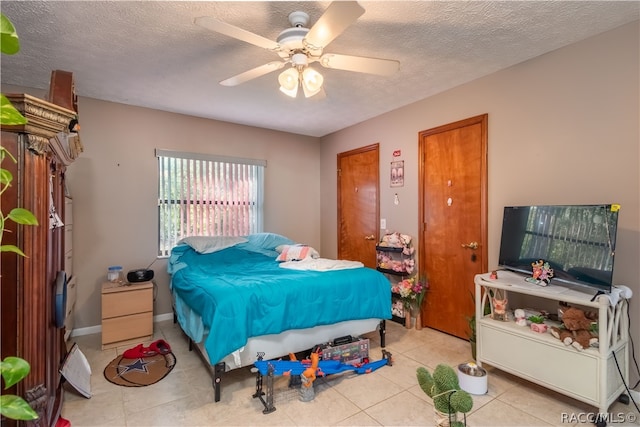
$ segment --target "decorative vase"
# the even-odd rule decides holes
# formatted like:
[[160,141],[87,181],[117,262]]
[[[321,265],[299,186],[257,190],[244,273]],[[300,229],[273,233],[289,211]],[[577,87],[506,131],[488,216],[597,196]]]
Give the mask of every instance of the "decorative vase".
[[407,329],[411,329],[412,324],[411,323],[411,313],[410,309],[406,308],[405,309],[405,326]]
[[434,420],[437,427],[449,427],[457,421],[457,413],[449,414],[441,412],[434,408],[435,416]]
[[417,309],[416,316],[416,320],[415,329],[417,330],[421,330],[422,328],[422,321],[420,309]]
[[530,329],[533,331],[539,333],[545,333],[547,330],[547,325],[543,323],[542,324],[532,323],[531,322]]

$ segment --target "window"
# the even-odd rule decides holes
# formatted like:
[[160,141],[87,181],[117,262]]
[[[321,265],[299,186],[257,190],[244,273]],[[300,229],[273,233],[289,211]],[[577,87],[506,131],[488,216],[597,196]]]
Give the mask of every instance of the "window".
[[180,152],[156,149],[158,161],[158,175],[159,257],[168,256],[173,246],[182,238],[195,235],[214,236],[238,236],[261,232],[263,225],[263,212],[264,170],[267,162],[263,160],[245,159]]

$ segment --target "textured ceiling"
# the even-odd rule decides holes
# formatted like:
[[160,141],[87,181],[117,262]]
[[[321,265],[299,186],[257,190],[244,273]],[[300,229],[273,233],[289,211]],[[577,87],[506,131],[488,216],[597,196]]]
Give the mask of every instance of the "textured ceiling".
[[640,1],[615,2],[519,1],[494,2],[474,1],[362,1],[365,13],[326,48],[325,52],[400,60],[400,72],[388,77],[314,67],[324,74],[326,97],[291,99],[278,90],[277,71],[234,87],[220,86],[218,81],[279,58],[275,53],[205,29],[192,23],[197,16],[211,16],[273,40],[289,25],[287,17],[291,11],[302,10],[309,14],[312,26],[331,2],[292,2],[54,1],[4,1],[0,3],[1,11],[15,24],[21,43],[21,50],[16,56],[2,56],[1,81],[5,84],[48,89],[51,69],[73,71],[77,94],[81,96],[313,136],[322,136],[588,37],[639,19]]

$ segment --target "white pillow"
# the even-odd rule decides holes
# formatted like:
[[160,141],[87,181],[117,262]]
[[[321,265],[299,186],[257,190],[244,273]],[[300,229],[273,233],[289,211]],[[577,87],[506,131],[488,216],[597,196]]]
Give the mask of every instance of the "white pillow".
[[320,258],[319,253],[313,248],[309,246],[305,245],[281,245],[276,248],[281,254],[276,258],[276,261],[294,261],[301,260],[307,258]]
[[248,242],[246,238],[237,236],[191,236],[181,239],[177,244],[185,244],[191,246],[197,253],[206,254],[222,250],[240,243]]
[[268,232],[259,233],[251,234],[246,236],[249,244],[258,247],[262,249],[273,250],[277,247],[283,245],[292,245],[296,243],[294,241],[284,236],[274,233]]

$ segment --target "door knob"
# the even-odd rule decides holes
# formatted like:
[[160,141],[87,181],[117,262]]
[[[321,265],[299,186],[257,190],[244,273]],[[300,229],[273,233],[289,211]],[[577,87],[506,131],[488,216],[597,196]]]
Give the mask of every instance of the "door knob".
[[365,236],[365,240],[375,240],[375,236],[372,234],[368,236]]
[[472,249],[473,250],[477,249],[479,245],[478,244],[477,242],[471,242],[468,244],[464,244],[464,242],[461,246],[464,248]]

